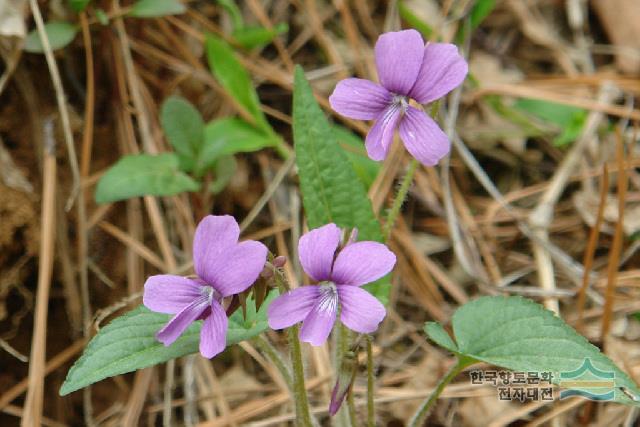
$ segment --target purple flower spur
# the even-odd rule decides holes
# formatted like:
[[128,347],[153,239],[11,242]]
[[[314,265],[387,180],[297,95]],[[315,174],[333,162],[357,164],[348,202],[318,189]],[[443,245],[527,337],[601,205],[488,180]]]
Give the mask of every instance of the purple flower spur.
[[198,277],[190,278],[172,275],[157,275],[149,277],[144,286],[143,304],[152,311],[176,315],[155,335],[166,347],[171,344],[196,320],[204,320],[201,331],[199,350],[204,357],[211,358],[225,349],[228,324],[227,316],[222,304],[222,298],[242,292],[253,284],[264,267],[268,250],[262,243],[254,241],[238,242],[240,231],[236,220],[230,216],[213,216],[209,215],[202,220],[196,229],[193,246],[193,259],[195,271]]
[[423,111],[409,104],[412,99],[420,104],[428,104],[444,96],[463,82],[468,72],[468,65],[460,55],[455,45],[443,43],[429,43],[425,46],[420,34],[413,30],[386,33],[380,36],[375,46],[375,58],[380,84],[364,79],[349,78],[339,82],[329,100],[333,109],[340,114],[349,118],[361,120],[375,120],[367,136],[365,144],[368,155],[371,159],[378,161],[385,159],[391,145],[396,127],[407,150],[423,165],[433,166],[450,151],[449,139],[434,120]]
[[341,322],[350,329],[362,333],[370,333],[376,330],[386,314],[385,308],[376,298],[359,287],[381,278],[392,270],[396,261],[395,255],[382,243],[368,241],[349,243],[336,254],[341,238],[341,230],[334,224],[329,224],[311,231],[300,238],[298,249],[300,261],[305,272],[317,285],[303,286],[281,295],[272,302],[268,310],[268,322],[271,329],[283,329],[301,321],[300,339],[315,346],[321,345],[325,342],[333,327],[339,308]]

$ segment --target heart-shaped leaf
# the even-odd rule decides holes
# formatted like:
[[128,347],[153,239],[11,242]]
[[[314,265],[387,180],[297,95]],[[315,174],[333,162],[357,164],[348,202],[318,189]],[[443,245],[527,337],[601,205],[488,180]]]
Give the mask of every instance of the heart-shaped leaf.
[[[585,372],[591,375],[591,379],[604,379],[609,380],[613,377],[614,385],[603,391],[612,392],[610,400],[626,404],[638,404],[640,400],[640,390],[633,380],[621,370],[602,352],[553,313],[533,301],[520,297],[506,297],[497,296],[479,298],[460,307],[453,316],[452,323],[456,343],[454,347],[443,337],[444,329],[434,327],[434,323],[430,322],[425,325],[425,332],[435,342],[457,353],[459,357],[480,361],[519,372],[553,372],[553,382],[567,389],[589,392],[589,386],[580,387],[580,379]],[[602,394],[603,390],[590,390],[594,394]]]

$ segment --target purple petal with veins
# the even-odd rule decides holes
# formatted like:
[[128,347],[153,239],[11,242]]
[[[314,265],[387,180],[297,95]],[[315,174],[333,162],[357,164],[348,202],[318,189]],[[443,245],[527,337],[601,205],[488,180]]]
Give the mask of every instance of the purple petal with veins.
[[221,304],[222,298],[242,292],[254,283],[266,263],[267,249],[262,243],[251,241],[238,242],[239,226],[232,216],[215,216],[209,215],[199,223],[194,238],[194,268],[199,277],[191,278],[169,275],[159,275],[150,277],[144,286],[143,304],[152,311],[175,314],[173,318],[156,334],[156,338],[166,346],[171,345],[196,320],[204,320],[201,331],[200,352],[205,357],[210,358],[223,351],[226,345],[226,336],[228,321],[226,314]]

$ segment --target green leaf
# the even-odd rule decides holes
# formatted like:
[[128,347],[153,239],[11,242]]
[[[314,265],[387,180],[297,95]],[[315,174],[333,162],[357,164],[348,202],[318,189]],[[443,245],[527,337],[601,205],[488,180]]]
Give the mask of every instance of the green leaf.
[[161,107],[160,120],[167,139],[177,153],[180,158],[180,162],[183,170],[190,171],[195,163],[204,140],[204,122],[198,110],[191,104],[183,98],[174,96],[167,99]]
[[496,5],[496,0],[477,0],[472,9],[470,13],[470,24],[472,29],[476,29],[488,15],[492,12]]
[[[295,72],[295,81],[293,107],[293,137],[303,202],[309,228],[316,228],[331,222],[345,228],[358,227],[360,240],[368,240],[383,241],[380,225],[376,218],[364,187],[351,166],[344,151],[338,143],[334,132],[316,101],[302,69],[298,65]],[[367,289],[384,302],[388,298],[389,282],[384,279],[369,285]]]
[[278,36],[288,31],[288,25],[285,23],[280,23],[271,29],[260,27],[244,27],[235,29],[232,33],[232,36],[236,42],[246,49],[252,49],[257,47],[261,47],[269,43]]
[[429,40],[433,34],[433,28],[423,20],[416,15],[405,3],[403,0],[398,3],[398,11],[401,18],[411,27],[415,29],[421,33],[424,39]]
[[242,13],[240,9],[237,5],[234,0],[218,0],[217,2],[225,9],[231,18],[233,23],[233,27],[237,29],[244,26],[242,15]]
[[576,140],[581,133],[587,118],[587,111],[583,109],[562,104],[541,100],[524,98],[516,101],[514,107],[521,111],[534,116],[545,123],[555,125],[559,130],[558,134],[552,142],[556,146],[564,146]]
[[[78,27],[68,22],[52,21],[45,24],[45,32],[48,38],[52,50],[56,50],[67,46],[75,37],[78,31]],[[24,48],[25,51],[33,53],[43,53],[44,49],[39,36],[37,29],[35,29],[29,33],[25,39]]]
[[109,17],[106,12],[102,9],[99,8],[95,10],[95,12],[96,18],[101,25],[105,26],[109,24]]
[[68,1],[70,8],[76,12],[79,12],[84,11],[91,0],[68,0]]
[[222,156],[214,163],[215,180],[209,185],[209,191],[216,194],[222,191],[230,182],[237,169],[237,163],[234,156]]
[[[637,404],[629,395],[634,396],[640,401],[640,390],[630,377],[617,367],[607,356],[553,313],[533,301],[520,297],[505,297],[498,296],[479,298],[460,307],[453,316],[452,323],[458,355],[512,370],[522,372],[551,372],[554,376],[554,383],[563,384],[561,374],[570,374],[585,368],[590,363],[595,369],[605,373],[613,373],[615,383],[613,400],[620,403]],[[433,327],[431,326],[428,333],[438,343],[442,342],[442,334],[433,336]],[[588,390],[574,385],[568,388],[574,390]],[[596,391],[591,389],[593,393],[598,394],[612,389]],[[571,379],[575,380],[577,376],[572,374]]]
[[344,149],[346,155],[359,178],[367,189],[372,185],[381,169],[381,163],[372,160],[367,156],[363,139],[344,127],[339,125],[333,125],[333,130],[339,143]]
[[449,335],[439,323],[435,322],[425,322],[424,330],[428,337],[437,344],[444,348],[456,353],[459,351],[455,343]]
[[[155,334],[171,319],[172,315],[156,313],[141,305],[135,309],[115,319],[99,331],[97,335],[89,342],[82,355],[71,368],[59,394],[63,396],[106,378],[134,371],[199,351],[200,332],[202,321],[195,322],[171,345],[166,347],[155,338]],[[238,310],[230,317],[226,340],[228,346],[251,338],[263,332],[268,326],[265,306],[277,296],[277,291],[272,291],[256,316],[250,320],[242,318],[242,310]],[[247,299],[247,305],[253,304],[255,309],[254,299]]]
[[174,154],[166,153],[155,156],[144,154],[124,156],[102,176],[97,185],[95,197],[97,203],[106,203],[145,195],[166,196],[177,194],[186,191],[195,191],[199,190],[199,184],[187,175],[180,171],[178,157]]
[[522,98],[517,100],[514,105],[518,109],[527,113],[532,114],[545,121],[561,126],[565,126],[574,118],[576,114],[584,112],[585,110],[575,107],[543,100],[526,98]]
[[211,70],[214,75],[227,92],[243,107],[248,111],[255,120],[257,127],[267,132],[271,132],[271,128],[266,119],[260,107],[259,99],[250,77],[245,69],[236,58],[232,48],[222,39],[212,34],[206,34],[206,50],[208,62]]
[[140,18],[150,18],[181,14],[185,12],[186,10],[185,6],[178,0],[140,0],[134,3],[128,14],[128,16]]
[[267,135],[239,118],[224,118],[215,120],[207,124],[204,130],[204,142],[198,160],[198,166],[196,170],[202,171],[212,165],[218,158],[243,152],[252,152],[260,150],[264,148],[277,145],[277,141],[274,137]]
[[[496,0],[477,0],[473,6],[468,16],[468,28],[470,28],[471,32],[479,27],[482,22],[493,10],[496,5]],[[457,44],[464,44],[465,36],[467,27],[464,22],[458,29],[455,39]]]

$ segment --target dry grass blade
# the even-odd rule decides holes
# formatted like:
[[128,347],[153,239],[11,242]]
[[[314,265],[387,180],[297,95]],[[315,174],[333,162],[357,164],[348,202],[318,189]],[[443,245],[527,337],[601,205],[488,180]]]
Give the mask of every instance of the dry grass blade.
[[52,134],[50,130],[45,137],[43,169],[43,197],[41,213],[41,240],[39,255],[38,286],[35,310],[34,329],[32,338],[29,373],[28,391],[24,407],[25,411],[21,423],[22,427],[38,426],[42,421],[46,351],[47,329],[47,317],[54,256],[55,228],[55,201],[57,177],[57,168],[55,154],[55,146]]
[[607,270],[607,285],[605,293],[605,303],[603,309],[602,321],[600,333],[601,342],[605,343],[611,325],[613,309],[615,301],[615,292],[619,266],[620,256],[622,251],[623,237],[624,212],[625,210],[628,181],[625,166],[625,149],[622,135],[618,129],[616,136],[616,158],[619,168],[617,178],[618,218],[616,222],[612,246],[609,256],[609,260]]
[[578,317],[576,328],[580,332],[583,328],[583,317],[586,300],[586,295],[590,280],[590,275],[593,263],[597,244],[601,226],[604,218],[604,211],[609,185],[609,173],[606,163],[603,168],[598,209],[595,223],[592,228],[590,233],[588,242],[583,261],[584,267],[583,283],[579,291],[577,303]]

